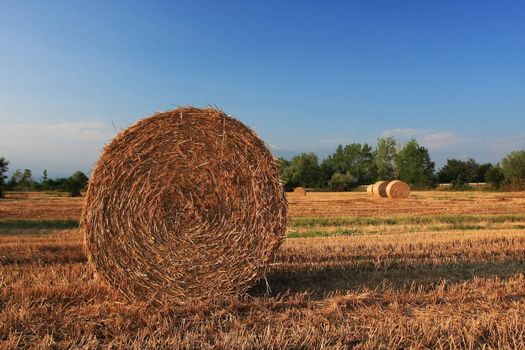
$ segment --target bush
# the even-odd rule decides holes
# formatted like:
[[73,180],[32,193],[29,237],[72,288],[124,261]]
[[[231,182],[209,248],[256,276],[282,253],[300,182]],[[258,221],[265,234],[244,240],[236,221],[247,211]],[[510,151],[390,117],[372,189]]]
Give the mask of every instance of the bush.
[[495,165],[488,169],[486,173],[485,174],[485,179],[489,187],[490,188],[494,190],[499,189],[500,189],[505,179],[504,173],[499,165]]
[[328,183],[330,189],[334,191],[347,191],[356,186],[358,184],[357,183],[352,176],[348,173],[344,174],[340,173],[334,173]]
[[415,139],[411,139],[401,150],[396,157],[396,164],[399,174],[399,179],[409,184],[414,189],[427,189],[435,187],[436,183],[435,170],[435,163],[431,159],[428,150],[424,147],[419,145]]
[[440,183],[452,183],[456,181],[460,176],[466,183],[475,182],[482,182],[485,169],[487,165],[485,163],[482,170],[481,167],[475,160],[470,158],[466,161],[461,160],[457,159],[448,159],[445,165],[439,170],[438,174],[438,179]]
[[5,181],[6,177],[5,174],[7,172],[9,163],[4,157],[0,157],[0,198],[4,197]]
[[320,178],[320,169],[317,155],[314,153],[302,153],[290,159],[292,161],[279,160],[277,164],[279,168],[282,180],[286,190],[290,190],[296,187],[316,188],[319,184]]
[[451,181],[451,183],[450,190],[459,191],[466,191],[474,189],[467,183],[462,180],[461,176],[457,175],[459,176],[454,180]]
[[515,189],[521,189],[525,187],[525,150],[520,151],[516,151],[512,152],[508,155],[502,160],[502,170],[506,181]]
[[71,197],[77,197],[81,195],[81,190],[83,190],[87,187],[88,179],[86,175],[80,171],[76,171],[71,177],[67,179],[66,183],[67,189]]

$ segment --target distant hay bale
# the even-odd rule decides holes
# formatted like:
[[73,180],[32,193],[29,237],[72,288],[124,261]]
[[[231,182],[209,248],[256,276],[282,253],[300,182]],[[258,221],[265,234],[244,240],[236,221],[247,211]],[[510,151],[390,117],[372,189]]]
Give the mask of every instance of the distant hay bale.
[[216,109],[184,107],[151,116],[141,120],[119,134],[105,148],[92,174],[80,223],[85,234],[85,246],[89,261],[103,280],[132,300],[168,299],[176,305],[242,293],[266,273],[270,262],[284,239],[288,221],[288,208],[273,156],[263,142],[254,132],[237,120]]
[[306,189],[302,187],[296,187],[293,192],[295,194],[302,196],[306,196]]
[[387,184],[388,186],[388,181],[378,181],[373,185],[373,189],[372,189],[374,197],[375,196],[386,198],[387,197],[386,190]]
[[410,192],[410,186],[404,182],[403,182],[399,180],[395,180],[390,182],[389,182],[386,188],[386,193],[388,197],[393,199],[406,198],[409,196]]
[[374,185],[372,184],[371,184],[367,186],[367,194],[369,195],[373,195],[373,189]]

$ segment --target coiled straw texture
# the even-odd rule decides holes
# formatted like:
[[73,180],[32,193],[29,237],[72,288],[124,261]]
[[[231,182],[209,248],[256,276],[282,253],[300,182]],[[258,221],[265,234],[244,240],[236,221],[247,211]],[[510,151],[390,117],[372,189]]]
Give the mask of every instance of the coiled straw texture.
[[375,183],[372,190],[373,195],[377,197],[381,197],[385,198],[387,197],[386,188],[388,184],[388,181],[379,181]]
[[396,180],[389,182],[386,188],[386,192],[388,197],[394,199],[405,198],[409,197],[410,192],[410,188],[408,184],[399,180]]
[[89,261],[103,280],[132,300],[147,300],[167,298],[174,303],[181,304],[197,300],[203,301],[244,292],[266,273],[270,262],[284,239],[288,220],[288,208],[273,156],[263,142],[251,129],[217,109],[185,107],[153,115],[138,122],[116,136],[104,150],[94,169],[87,193],[81,224],[85,234],[85,246]]

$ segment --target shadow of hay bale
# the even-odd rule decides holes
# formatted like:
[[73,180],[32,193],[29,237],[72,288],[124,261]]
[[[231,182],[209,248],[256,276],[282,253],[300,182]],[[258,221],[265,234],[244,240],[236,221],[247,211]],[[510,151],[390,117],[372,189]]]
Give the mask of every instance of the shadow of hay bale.
[[[307,293],[312,299],[324,299],[335,292],[348,290],[357,291],[364,289],[373,289],[380,288],[386,285],[399,290],[409,288],[415,284],[423,286],[440,283],[443,279],[453,283],[459,283],[471,280],[475,277],[489,277],[496,276],[500,278],[506,278],[522,272],[525,267],[525,263],[507,262],[467,263],[462,263],[431,266],[420,266],[416,268],[409,268],[401,266],[397,268],[356,267],[349,265],[344,265],[329,267],[314,267],[296,268],[288,270],[282,269],[270,271],[266,279],[260,281],[247,292],[254,297],[267,295],[274,296],[286,293]],[[272,290],[269,294],[267,286]]]

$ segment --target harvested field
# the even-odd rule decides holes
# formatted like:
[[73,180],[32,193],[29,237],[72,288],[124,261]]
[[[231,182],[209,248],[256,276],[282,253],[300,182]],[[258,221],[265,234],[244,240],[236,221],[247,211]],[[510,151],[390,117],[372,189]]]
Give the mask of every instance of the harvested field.
[[469,192],[427,191],[412,191],[409,198],[399,201],[392,201],[384,198],[370,197],[363,192],[347,193],[325,193],[313,192],[304,198],[293,196],[288,197],[292,217],[327,217],[372,216],[425,215],[492,214],[506,214],[523,213],[525,206],[525,194],[521,192],[498,193],[494,192]]
[[11,220],[65,220],[69,219],[78,220],[84,203],[84,199],[79,197],[75,198],[68,197],[67,194],[48,193],[8,193],[5,199],[0,200],[0,220],[6,219]]
[[[311,193],[306,197],[289,196],[292,217],[288,237],[271,268],[266,280],[261,281],[244,296],[218,300],[212,305],[197,304],[177,308],[165,300],[160,307],[144,302],[129,302],[96,281],[87,266],[80,233],[74,226],[82,200],[30,194],[27,198],[15,198],[13,194],[0,203],[0,346],[11,348],[210,348],[341,349],[350,347],[366,349],[389,348],[525,348],[525,198],[524,193],[442,192],[412,192],[410,198],[400,201],[369,197],[364,193]],[[45,216],[44,203],[48,203],[49,216]],[[15,210],[23,207],[26,218]]]
[[[368,197],[364,192],[311,192],[305,197],[287,194],[292,217],[327,217],[372,216],[424,215],[491,214],[508,214],[523,213],[525,206],[525,192],[460,192],[438,191],[413,191],[408,199],[401,201],[392,201],[382,198]],[[0,202],[0,220],[59,220],[79,220],[84,198],[73,198],[51,194],[28,193],[30,194],[7,194],[6,199]]]

